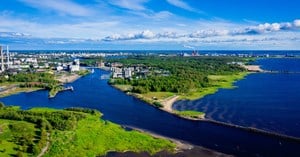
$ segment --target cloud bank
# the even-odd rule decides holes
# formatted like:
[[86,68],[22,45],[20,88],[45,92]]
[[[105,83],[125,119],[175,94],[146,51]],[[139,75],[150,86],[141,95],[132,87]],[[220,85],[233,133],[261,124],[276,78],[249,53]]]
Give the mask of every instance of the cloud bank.
[[161,39],[185,39],[183,40],[190,39],[204,38],[215,37],[226,37],[224,36],[230,37],[246,35],[262,35],[270,33],[286,31],[296,31],[300,29],[300,20],[297,19],[292,22],[278,23],[270,23],[260,24],[256,26],[247,27],[242,29],[228,30],[217,30],[213,29],[205,30],[199,30],[194,32],[188,33],[167,32],[157,33],[153,32],[149,30],[145,30],[140,32],[120,35],[122,34],[116,34],[108,36],[107,36],[101,40],[106,41],[111,41],[132,40],[139,40],[144,39],[142,40]]

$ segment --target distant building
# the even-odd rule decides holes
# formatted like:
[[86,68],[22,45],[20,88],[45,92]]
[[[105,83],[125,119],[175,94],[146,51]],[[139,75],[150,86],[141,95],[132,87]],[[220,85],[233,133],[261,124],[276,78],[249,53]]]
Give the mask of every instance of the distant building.
[[131,78],[132,76],[132,69],[130,68],[125,68],[123,69],[124,73],[124,78]]
[[112,77],[115,78],[123,78],[123,73],[121,68],[113,67],[111,69],[112,73]]
[[58,66],[57,65],[56,70],[59,71],[63,70],[63,66]]
[[73,72],[80,71],[80,63],[79,59],[75,59],[72,64],[69,65],[68,68],[70,72]]

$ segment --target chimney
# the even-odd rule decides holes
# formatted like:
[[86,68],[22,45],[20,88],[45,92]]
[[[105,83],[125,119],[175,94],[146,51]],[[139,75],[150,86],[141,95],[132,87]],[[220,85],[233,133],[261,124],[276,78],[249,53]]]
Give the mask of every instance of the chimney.
[[3,51],[2,46],[0,46],[1,60],[1,70],[3,73],[4,69],[4,64],[3,61],[4,63],[3,55]]
[[7,45],[6,53],[7,55],[7,69],[11,68],[10,67],[10,57],[9,50],[9,46]]

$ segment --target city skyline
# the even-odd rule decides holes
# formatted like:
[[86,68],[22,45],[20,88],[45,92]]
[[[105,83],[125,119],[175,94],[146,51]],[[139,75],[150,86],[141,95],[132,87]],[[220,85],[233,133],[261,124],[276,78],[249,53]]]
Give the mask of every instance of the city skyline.
[[10,1],[3,1],[0,7],[0,45],[10,45],[11,49],[20,49],[29,50],[33,49],[46,50],[64,49],[99,50],[191,50],[195,49],[200,50],[299,50],[300,22],[300,11],[297,7],[300,3],[294,0],[287,3],[281,0],[275,0],[271,2],[267,0],[257,1],[259,0],[247,1],[230,0],[230,2],[218,1],[170,0],[109,0],[105,1],[95,0],[86,1],[82,0],[46,0],[42,1],[28,0],[14,0]]

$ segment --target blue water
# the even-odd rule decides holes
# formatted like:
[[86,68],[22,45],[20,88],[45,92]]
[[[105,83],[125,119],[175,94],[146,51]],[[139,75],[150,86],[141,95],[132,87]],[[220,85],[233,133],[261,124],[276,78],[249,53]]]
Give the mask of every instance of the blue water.
[[261,68],[265,70],[278,71],[298,72],[300,72],[300,59],[298,58],[275,58],[271,59],[265,58],[267,59],[259,59],[253,63],[261,65]]
[[[2,98],[0,100],[6,104],[13,105],[19,105],[24,109],[28,109],[34,107],[45,107],[62,108],[74,106],[94,108],[99,110],[105,114],[103,118],[119,124],[132,126],[143,129],[165,136],[182,140],[194,144],[226,153],[241,156],[300,156],[300,143],[296,142],[249,132],[243,130],[217,125],[207,122],[191,121],[182,119],[159,110],[133,97],[127,95],[111,87],[107,84],[107,80],[101,80],[99,76],[109,73],[101,70],[95,70],[95,73],[91,74],[80,79],[71,84],[75,90],[74,92],[68,91],[60,93],[53,99],[48,99],[48,95],[47,91],[38,91],[30,93],[23,93]],[[266,106],[256,107],[256,111],[250,112],[250,104],[241,108],[235,107],[232,119],[238,119],[238,116],[243,117],[248,121],[251,121],[251,118],[245,118],[247,115],[260,117],[264,118],[265,115],[270,115],[270,113],[261,114],[259,110],[264,108],[268,108],[268,112],[272,112],[272,107]],[[236,100],[235,106],[244,105],[238,95],[234,98],[229,98],[233,95],[229,95],[223,99],[231,99]],[[218,108],[223,108],[220,104],[216,110],[211,101],[212,107],[207,106],[207,108],[218,111]],[[256,75],[249,75],[245,81],[256,77]],[[262,77],[260,81],[262,85],[265,75],[257,75]],[[229,115],[227,111],[232,110],[228,106],[224,115]],[[278,118],[275,115],[274,119],[277,123]],[[245,113],[242,111],[247,111],[245,115],[236,113]],[[243,80],[236,85],[243,84]],[[294,79],[299,80],[293,77],[289,81]],[[237,90],[244,87],[242,87],[231,91]],[[271,82],[269,79],[265,82]],[[292,128],[285,128],[289,130]]]
[[[234,85],[239,88],[231,89],[221,89],[215,94],[207,96],[202,99],[191,101],[180,101],[175,103],[173,107],[179,110],[193,110],[204,111],[206,114],[206,118],[239,125],[243,126],[252,127],[275,132],[292,136],[300,137],[300,74],[291,74],[275,73],[273,74],[252,74],[248,76],[243,80],[239,81]],[[293,72],[300,72],[300,59],[262,59],[257,61],[258,64],[261,64],[263,69],[279,71],[283,70]]]

